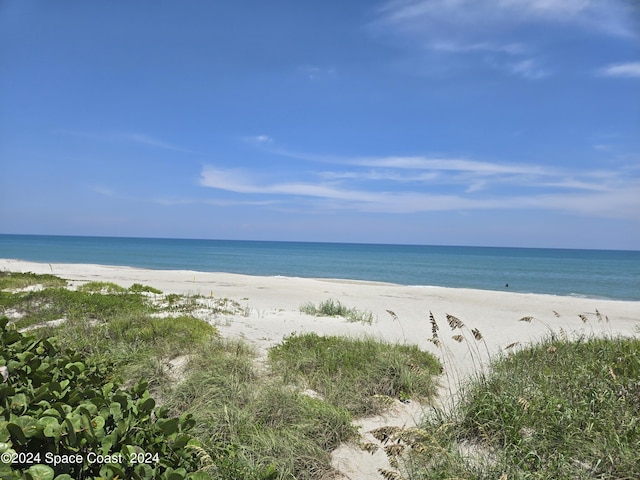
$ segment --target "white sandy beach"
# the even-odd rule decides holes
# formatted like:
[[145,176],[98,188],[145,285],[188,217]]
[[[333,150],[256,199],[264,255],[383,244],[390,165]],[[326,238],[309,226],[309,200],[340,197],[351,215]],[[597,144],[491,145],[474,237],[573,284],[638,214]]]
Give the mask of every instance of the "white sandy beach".
[[[486,364],[487,354],[496,355],[515,342],[525,345],[553,332],[570,337],[586,334],[640,335],[640,302],[603,300],[545,295],[434,287],[411,287],[389,284],[357,281],[255,276],[187,271],[166,271],[97,265],[73,264],[47,264],[5,259],[0,259],[0,270],[54,274],[74,282],[109,281],[127,287],[135,283],[150,285],[168,293],[193,294],[229,298],[248,308],[249,314],[216,318],[215,322],[221,334],[228,337],[242,337],[254,345],[264,354],[268,348],[294,332],[315,332],[328,335],[368,335],[391,342],[413,343],[434,354],[442,360],[449,379],[471,374],[478,366],[478,353]],[[327,299],[336,299],[346,306],[374,313],[373,325],[348,322],[340,318],[315,317],[301,313],[298,307],[307,302],[317,303]],[[453,333],[447,323],[446,314],[455,315],[469,328],[463,332],[472,340],[471,329],[478,329],[483,339],[474,355],[466,342],[458,343],[451,339]],[[363,465],[349,466],[349,458],[355,460],[356,451],[338,453],[335,461],[347,479],[371,478]],[[428,312],[433,314],[439,326],[438,334],[445,348],[439,348],[430,341],[433,334]],[[376,466],[369,454],[364,453],[361,462],[370,463],[374,475]],[[392,423],[403,417],[390,415],[387,420]],[[530,322],[520,321],[523,317],[534,317]],[[393,318],[386,310],[394,312],[398,319]],[[406,411],[405,416],[417,413]]]
[[[451,334],[446,319],[446,314],[454,315],[465,323],[469,329],[477,328],[481,333],[491,354],[496,354],[513,342],[527,343],[562,329],[569,335],[610,333],[616,335],[635,335],[640,333],[640,302],[604,300],[546,295],[437,287],[414,287],[362,281],[253,276],[225,273],[143,269],[115,266],[76,264],[48,264],[6,259],[0,259],[0,270],[54,274],[72,281],[111,281],[126,287],[134,283],[150,284],[166,293],[198,294],[232,299],[249,308],[250,315],[221,318],[217,323],[220,331],[225,336],[242,336],[263,350],[281,341],[283,337],[294,332],[313,332],[330,335],[369,335],[392,342],[414,343],[439,356],[440,350],[428,340],[433,336],[428,312],[433,314],[440,327],[439,336],[450,347],[458,371],[470,372],[474,367],[473,362],[466,355],[468,348],[462,344],[458,350],[455,341],[449,341]],[[299,307],[306,302],[317,303],[330,298],[337,299],[346,306],[373,312],[374,324],[349,323],[340,318],[314,317],[300,313]],[[598,322],[596,310],[610,321]],[[524,317],[534,317],[530,322],[518,321]],[[394,320],[387,310],[393,311],[399,319]],[[586,324],[578,315],[588,317]]]

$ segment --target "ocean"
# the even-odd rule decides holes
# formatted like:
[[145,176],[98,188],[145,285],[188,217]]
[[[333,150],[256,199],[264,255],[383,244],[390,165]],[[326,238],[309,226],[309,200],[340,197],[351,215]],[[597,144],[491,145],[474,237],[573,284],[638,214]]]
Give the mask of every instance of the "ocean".
[[291,242],[172,239],[23,235],[0,234],[0,257],[48,263],[86,263],[174,270],[214,271],[266,276],[284,276],[322,278],[336,278],[385,282],[416,286],[440,286],[624,300],[640,300],[640,251],[577,250],[565,249],[439,246]]

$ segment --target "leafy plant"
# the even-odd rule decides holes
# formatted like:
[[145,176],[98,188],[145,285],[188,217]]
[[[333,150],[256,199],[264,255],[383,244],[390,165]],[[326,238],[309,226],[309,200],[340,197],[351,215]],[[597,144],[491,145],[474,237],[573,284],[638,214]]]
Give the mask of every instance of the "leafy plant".
[[[140,381],[131,390],[124,390],[110,380],[107,366],[85,362],[78,353],[60,350],[55,341],[27,336],[7,327],[8,320],[4,317],[0,321],[1,365],[8,379],[0,385],[0,452],[3,462],[0,466],[0,476],[4,479],[55,478],[59,480],[74,478],[191,479],[209,478],[202,470],[202,445],[189,434],[195,423],[191,415],[185,414],[179,417],[170,417],[167,408],[157,408],[147,389],[146,382]],[[18,463],[4,462],[14,457]]]

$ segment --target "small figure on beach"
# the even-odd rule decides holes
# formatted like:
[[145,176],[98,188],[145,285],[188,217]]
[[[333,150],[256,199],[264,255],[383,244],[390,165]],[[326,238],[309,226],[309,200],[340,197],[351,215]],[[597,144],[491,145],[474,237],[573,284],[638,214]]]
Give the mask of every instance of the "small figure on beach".
[[507,282],[505,285],[505,288],[509,288],[509,284]]

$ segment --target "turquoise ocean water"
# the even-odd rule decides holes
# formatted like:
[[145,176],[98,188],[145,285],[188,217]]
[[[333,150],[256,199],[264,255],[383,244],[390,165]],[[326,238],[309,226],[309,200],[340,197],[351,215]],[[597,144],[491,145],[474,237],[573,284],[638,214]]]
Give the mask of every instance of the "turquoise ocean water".
[[640,251],[614,251],[522,248],[396,245],[212,240],[12,235],[0,235],[0,257],[50,263],[87,263],[163,269],[232,272],[252,275],[333,278],[379,281],[406,285],[455,287],[628,300],[640,300]]

